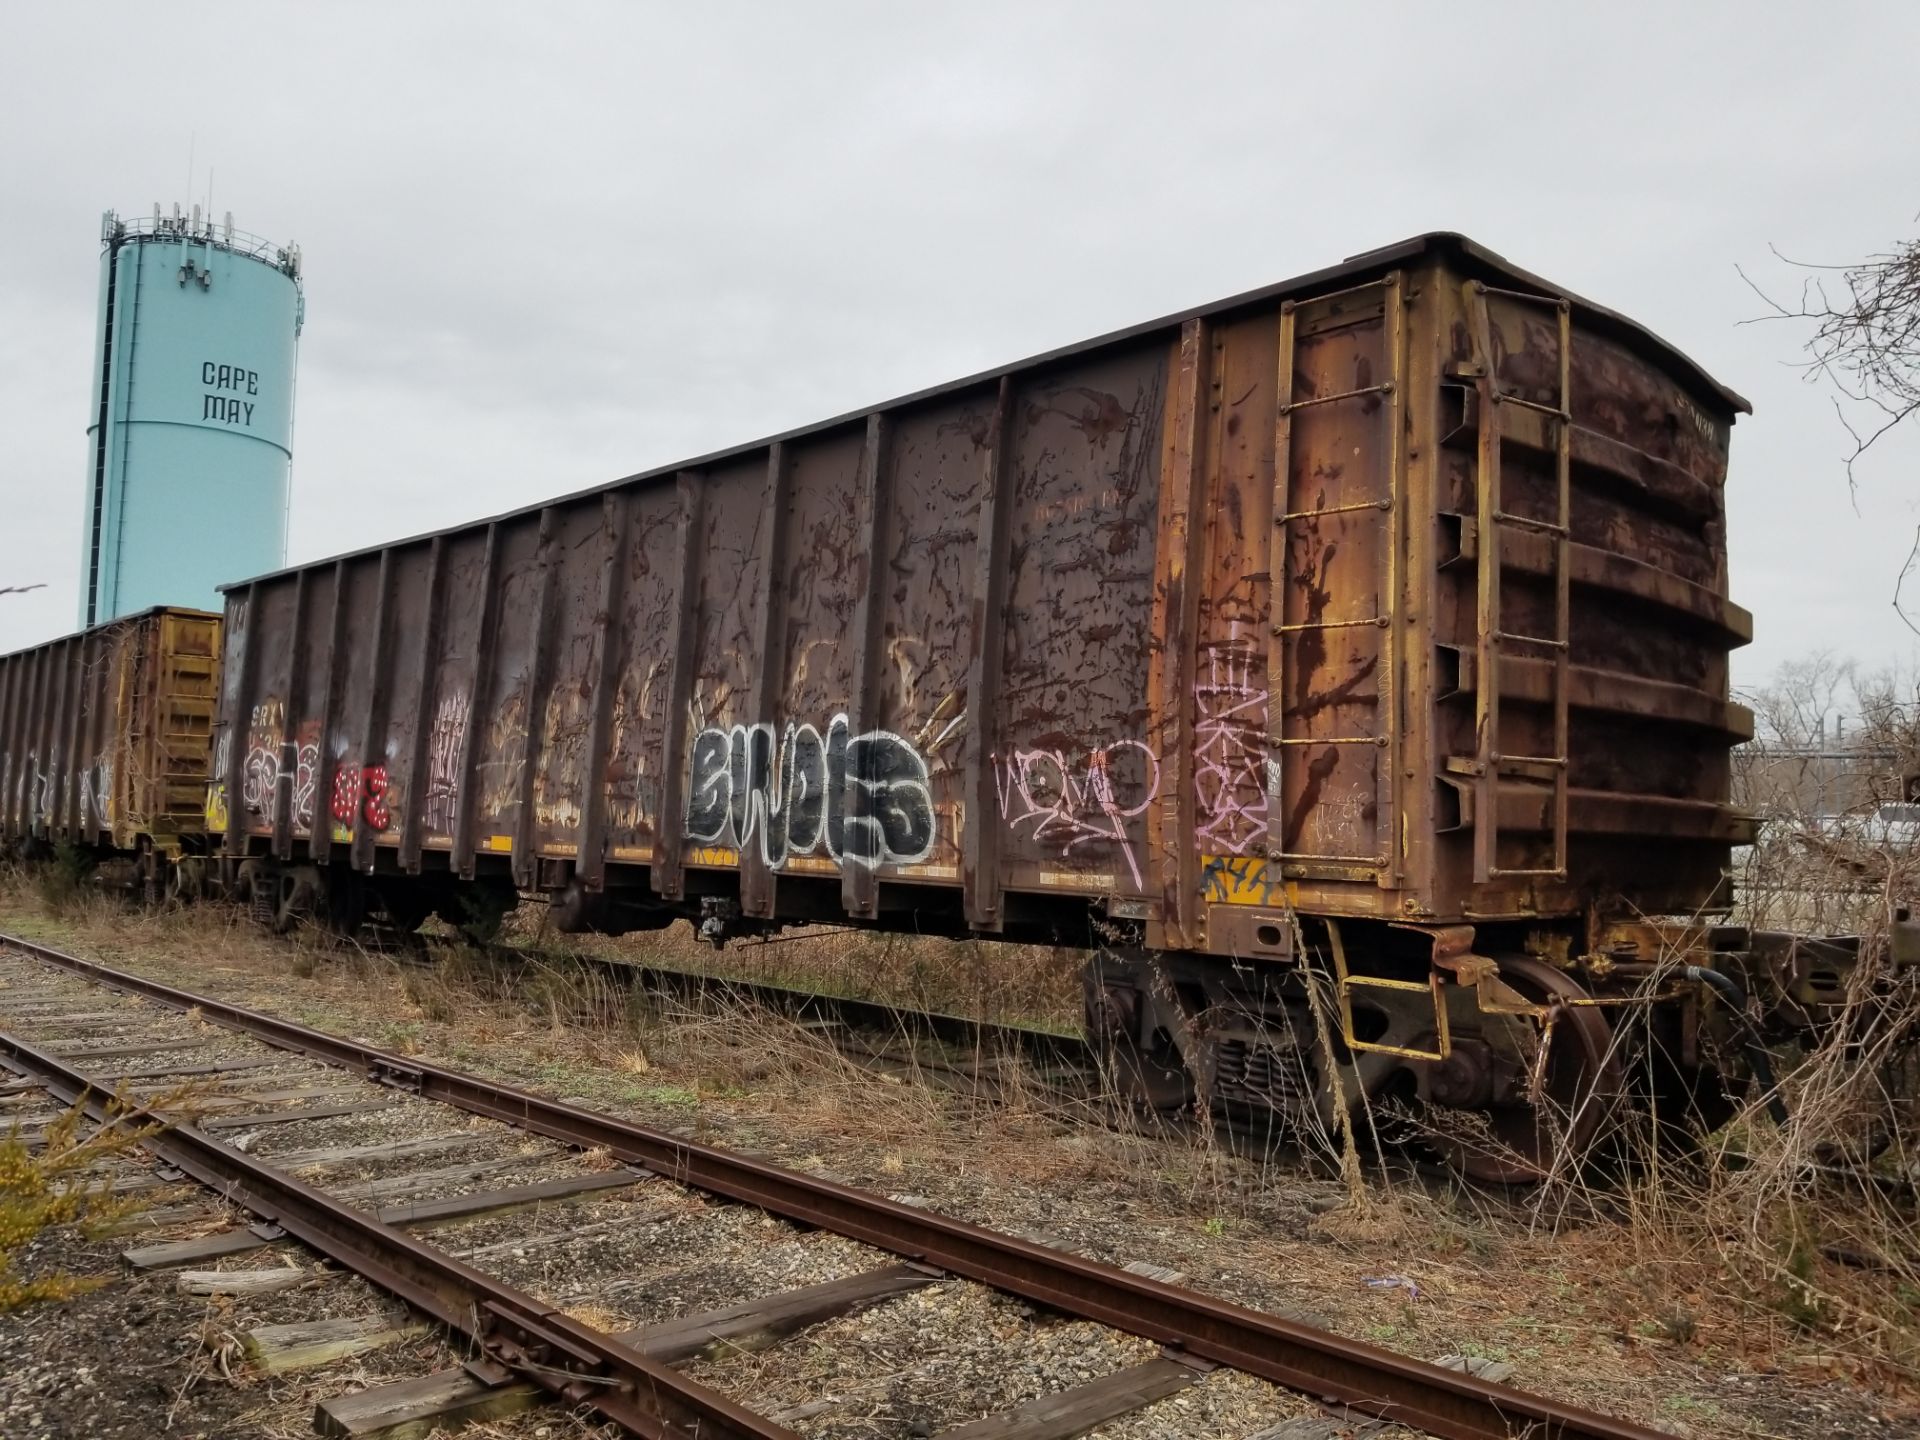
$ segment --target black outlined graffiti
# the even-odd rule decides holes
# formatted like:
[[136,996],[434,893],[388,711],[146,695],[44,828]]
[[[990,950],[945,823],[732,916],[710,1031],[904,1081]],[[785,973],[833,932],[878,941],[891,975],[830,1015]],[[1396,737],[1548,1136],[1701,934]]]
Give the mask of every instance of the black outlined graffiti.
[[687,838],[699,843],[744,846],[757,840],[764,860],[770,865],[823,848],[836,863],[866,866],[923,861],[932,851],[937,833],[926,761],[909,741],[884,730],[852,735],[847,715],[834,715],[824,737],[813,724],[787,724],[776,747],[774,726],[764,724],[703,729],[693,741],[686,815]]

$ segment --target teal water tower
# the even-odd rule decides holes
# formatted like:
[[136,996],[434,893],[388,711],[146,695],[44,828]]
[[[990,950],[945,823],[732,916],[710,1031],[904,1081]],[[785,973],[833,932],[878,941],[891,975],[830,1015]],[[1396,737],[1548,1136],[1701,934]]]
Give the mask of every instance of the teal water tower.
[[81,625],[92,625],[159,604],[220,609],[216,585],[280,568],[285,560],[297,340],[304,320],[300,252],[234,230],[230,213],[218,224],[198,208],[165,216],[156,204],[151,220],[105,215],[93,385],[80,610]]

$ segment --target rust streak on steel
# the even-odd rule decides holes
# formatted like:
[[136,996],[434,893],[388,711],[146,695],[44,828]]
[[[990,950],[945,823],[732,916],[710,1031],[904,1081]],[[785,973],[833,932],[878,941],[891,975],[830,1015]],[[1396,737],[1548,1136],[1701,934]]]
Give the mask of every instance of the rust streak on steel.
[[[156,1156],[254,1215],[475,1342],[489,1358],[570,1403],[587,1405],[641,1435],[664,1440],[739,1438],[743,1440],[794,1440],[794,1431],[750,1412],[623,1343],[282,1171],[185,1125],[161,1129],[143,1142]],[[108,1121],[110,1096],[94,1087],[83,1073],[17,1037],[0,1031],[0,1050],[64,1104],[82,1102],[96,1120]],[[120,1123],[134,1127],[167,1126],[164,1114],[137,1106],[120,1115]]]
[[[226,772],[221,778],[226,788],[228,820],[225,837],[225,851],[231,855],[245,854],[246,817],[243,797],[246,737],[234,719],[227,734],[228,747]],[[241,644],[239,673],[236,679],[236,692],[244,696],[251,695],[258,666],[258,646],[256,642],[256,626],[261,589],[258,582],[247,585],[241,611],[242,623],[227,630],[229,640],[237,633]]]
[[1194,727],[1192,695],[1200,595],[1204,587],[1202,564],[1212,337],[1206,321],[1196,318],[1181,327],[1169,388],[1164,471],[1157,522],[1159,566],[1155,584],[1149,664],[1150,735],[1171,773],[1148,817],[1149,848],[1162,908],[1163,943],[1172,948],[1200,948],[1203,944],[1193,778]]
[[604,890],[606,817],[609,779],[602,766],[623,653],[623,635],[614,622],[624,581],[629,517],[632,507],[618,492],[607,492],[603,502],[603,530],[606,547],[593,623],[595,666],[586,746],[589,770],[582,807],[577,872],[586,890]]
[[976,561],[968,627],[967,703],[963,769],[965,779],[962,859],[963,906],[970,927],[989,932],[999,931],[1004,925],[1000,835],[993,770],[1004,663],[1003,654],[1008,563],[1015,484],[1014,468],[1015,382],[1008,375],[999,382],[982,453]]
[[[1079,1317],[1155,1340],[1290,1388],[1451,1440],[1657,1440],[1657,1433],[1635,1424],[1408,1358],[1372,1346],[898,1202],[351,1041],[0,934],[0,944],[274,1045],[375,1076],[400,1076],[418,1096],[588,1149],[597,1148],[682,1183],[856,1240]],[[546,1323],[583,1331],[576,1323],[548,1313]],[[449,1262],[463,1283],[482,1279]],[[778,1430],[703,1433],[785,1434]]]
[[550,739],[546,700],[554,679],[556,599],[563,560],[557,550],[560,513],[556,506],[543,507],[539,520],[537,553],[540,579],[532,625],[533,647],[527,671],[526,722],[518,759],[517,808],[513,831],[511,873],[516,887],[530,888],[538,871],[535,849],[537,831],[535,812],[539,758],[544,740]]
[[421,646],[422,683],[403,780],[405,799],[401,814],[399,858],[402,869],[411,875],[420,872],[424,835],[426,778],[432,722],[442,698],[439,692],[446,668],[441,662],[449,568],[448,543],[445,536],[436,536],[431,544],[427,584],[427,614]]
[[70,697],[64,718],[68,733],[65,744],[69,763],[61,779],[59,806],[60,815],[69,832],[78,833],[84,820],[80,807],[80,777],[88,761],[82,750],[83,716],[87,709],[84,692],[87,679],[92,671],[87,657],[94,637],[84,632],[69,643],[69,651],[77,651],[77,662],[71,662]]
[[690,756],[690,711],[700,634],[703,542],[706,525],[706,475],[700,471],[683,471],[675,478],[680,526],[673,591],[678,622],[674,631],[662,749],[663,762],[659,806],[654,819],[651,883],[656,892],[667,899],[680,899],[686,886],[684,856],[685,784]]
[[[892,486],[886,479],[889,438],[887,417],[877,412],[868,417],[857,481],[854,509],[854,533],[864,541],[864,548],[853,557],[857,575],[853,616],[849,629],[852,650],[849,699],[852,710],[849,731],[858,735],[876,727],[876,683],[885,606],[884,583],[888,502]],[[872,920],[878,916],[878,875],[873,867],[846,866],[841,879],[842,908],[851,916]],[[850,768],[846,778],[846,812],[852,815],[861,777]]]
[[[470,691],[475,708],[486,703],[493,690],[497,660],[502,586],[498,581],[501,570],[502,530],[496,522],[487,525],[478,587],[483,600],[478,625],[474,670]],[[476,855],[478,796],[476,768],[480,752],[481,724],[469,722],[461,734],[452,829],[453,863],[462,877],[471,880],[477,871]],[[316,824],[316,843],[320,832]]]
[[[752,736],[767,735],[769,748],[776,747],[784,689],[785,647],[783,637],[788,546],[786,542],[792,465],[787,446],[778,441],[769,446],[760,534],[764,536],[763,561],[752,614],[757,634],[754,654],[749,663],[749,686],[744,720],[749,727]],[[770,815],[761,817],[758,842],[749,844],[749,836],[737,834],[740,906],[749,916],[773,917],[778,881],[769,861],[765,827],[773,822]]]
[[[290,776],[298,770],[298,720],[305,710],[307,619],[312,589],[307,571],[296,579],[293,601],[292,643],[286,646],[280,693],[284,700],[280,758],[281,772]],[[271,816],[272,834],[271,853],[280,860],[291,860],[295,801],[293,784],[276,784]],[[290,756],[288,742],[294,746]]]
[[[63,761],[57,738],[65,728],[66,717],[71,713],[76,666],[72,659],[73,641],[69,638],[56,641],[52,654],[59,659],[59,685],[54,705],[47,714],[43,756],[45,770],[44,819],[50,830],[60,827],[66,818],[60,813],[57,797]],[[65,757],[70,765],[72,757]]]
[[[323,676],[317,731],[320,739],[314,775],[313,819],[309,827],[308,856],[316,862],[328,859],[332,838],[326,801],[331,793],[337,763],[332,755],[330,738],[334,730],[345,673],[345,643],[348,607],[346,597],[347,569],[343,561],[332,566],[327,659]],[[235,718],[231,742],[237,747],[240,742]],[[239,806],[237,790],[230,795],[229,806]],[[249,620],[249,644],[253,632]]]
[[86,807],[87,787],[84,777],[94,761],[99,746],[89,738],[89,730],[96,726],[102,712],[99,653],[106,644],[105,638],[87,634],[80,642],[80,662],[82,673],[82,700],[75,712],[70,752],[75,760],[74,771],[70,778],[72,793],[72,830],[81,841],[93,841],[89,814]]
[[350,856],[352,867],[371,873],[375,866],[374,852],[376,833],[363,797],[368,767],[378,764],[385,752],[396,623],[396,592],[399,582],[391,550],[383,551],[378,566],[372,630],[372,651],[369,686],[357,733],[363,738],[358,781],[353,793],[357,799],[351,824]]

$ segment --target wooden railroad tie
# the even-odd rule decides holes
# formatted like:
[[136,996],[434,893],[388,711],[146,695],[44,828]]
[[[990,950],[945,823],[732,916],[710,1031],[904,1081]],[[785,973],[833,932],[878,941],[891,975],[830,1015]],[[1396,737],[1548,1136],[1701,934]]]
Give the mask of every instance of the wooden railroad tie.
[[426,1333],[430,1327],[425,1322],[389,1313],[258,1327],[241,1337],[248,1360],[267,1374],[276,1374],[321,1366]]

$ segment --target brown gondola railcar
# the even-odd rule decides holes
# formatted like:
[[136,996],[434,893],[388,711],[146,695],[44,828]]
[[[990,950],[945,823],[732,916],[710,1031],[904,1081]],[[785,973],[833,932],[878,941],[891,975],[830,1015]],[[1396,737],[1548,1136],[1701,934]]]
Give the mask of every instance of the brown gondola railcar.
[[[1089,1022],[1151,1077],[1281,1109],[1324,1104],[1331,1087],[1300,1044],[1306,969],[1324,963],[1339,1006],[1339,1065],[1359,1091],[1517,1111],[1565,1073],[1591,1084],[1613,1030],[1593,1000],[1673,939],[1647,917],[1712,917],[1725,902],[1729,852],[1750,830],[1729,804],[1729,751],[1751,728],[1729,696],[1728,653],[1750,637],[1749,616],[1728,598],[1724,492],[1730,425],[1746,404],[1645,328],[1525,272],[1461,236],[1433,233],[1288,282],[765,440],[502,516],[230,586],[214,815],[263,912],[474,916],[528,889],[547,892],[563,925],[620,931],[691,918],[713,939],[815,920],[1096,947]],[[1523,1171],[1540,1143],[1522,1128],[1512,1138]]]

